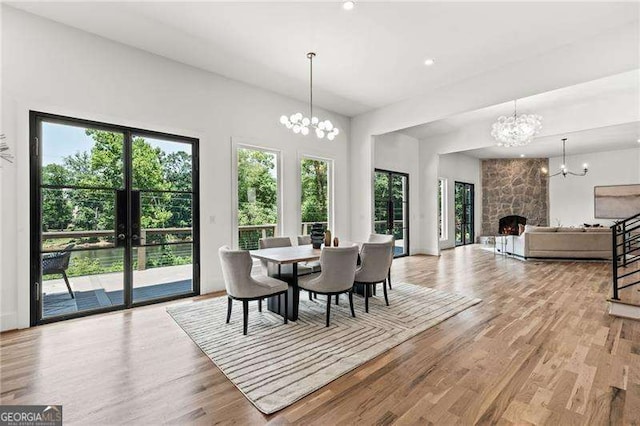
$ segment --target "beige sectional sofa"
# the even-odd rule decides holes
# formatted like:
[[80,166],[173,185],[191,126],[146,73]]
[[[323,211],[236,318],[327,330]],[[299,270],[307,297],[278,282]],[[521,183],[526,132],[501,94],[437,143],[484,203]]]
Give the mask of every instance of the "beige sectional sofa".
[[578,259],[612,259],[612,236],[610,228],[565,228],[526,226],[524,233],[519,236],[502,237],[509,239],[504,245],[507,253],[526,258]]

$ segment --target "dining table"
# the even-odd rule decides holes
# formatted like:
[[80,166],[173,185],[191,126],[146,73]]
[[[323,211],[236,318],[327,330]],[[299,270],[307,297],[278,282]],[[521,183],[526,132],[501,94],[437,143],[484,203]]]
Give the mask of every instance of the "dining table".
[[[320,260],[322,248],[317,249],[310,245],[296,245],[298,246],[276,247],[263,249],[259,249],[250,251],[250,255],[254,258],[278,265],[278,272],[273,277],[289,283],[288,296],[288,318],[293,321],[298,319],[299,304],[298,269],[298,264],[304,262],[311,262]],[[284,294],[273,296],[268,298],[267,309],[284,317]],[[292,273],[282,273],[282,267],[285,265],[292,265]],[[343,242],[340,246],[347,247],[356,243]]]

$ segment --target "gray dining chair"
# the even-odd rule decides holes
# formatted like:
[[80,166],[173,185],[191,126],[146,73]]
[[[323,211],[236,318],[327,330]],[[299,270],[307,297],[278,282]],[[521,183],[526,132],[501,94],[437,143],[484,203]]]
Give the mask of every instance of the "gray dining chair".
[[394,235],[382,234],[370,234],[368,242],[373,243],[383,243],[392,242],[392,250],[390,254],[391,257],[389,265],[390,265],[387,279],[387,284],[390,290],[392,289],[391,280],[391,266],[394,258],[395,240]]
[[[248,302],[256,299],[259,303],[259,311],[261,311],[262,299],[273,296],[278,296],[284,293],[284,323],[288,324],[288,285],[286,282],[273,278],[265,276],[252,276],[251,272],[253,261],[248,251],[238,250],[231,250],[229,247],[225,246],[219,249],[219,257],[221,262],[223,275],[228,299],[228,308],[226,321],[227,325],[230,321],[232,310],[232,301],[237,300],[242,301],[243,307],[243,334],[247,336],[248,322]],[[280,303],[280,297],[277,302]]]
[[355,317],[355,313],[353,303],[353,293],[352,293],[359,247],[354,245],[349,247],[326,247],[322,251],[320,260],[322,271],[318,276],[311,276],[303,277],[299,282],[299,287],[314,293],[327,295],[326,316],[326,327],[330,326],[330,316],[331,298],[333,294],[337,297],[343,293],[348,293],[351,312],[351,316]]
[[[319,261],[312,261],[310,262],[305,262],[301,265],[305,265],[304,266],[312,269],[313,273],[316,273],[321,271],[321,266]],[[308,235],[302,235],[297,237],[298,243],[299,246],[304,245],[310,245],[312,244],[311,237]]]
[[360,253],[361,265],[356,269],[354,283],[364,286],[365,312],[369,312],[369,298],[372,294],[373,290],[378,283],[382,283],[385,301],[386,305],[389,306],[386,283],[392,257],[389,253],[393,253],[393,241],[388,242],[372,243],[363,243]]

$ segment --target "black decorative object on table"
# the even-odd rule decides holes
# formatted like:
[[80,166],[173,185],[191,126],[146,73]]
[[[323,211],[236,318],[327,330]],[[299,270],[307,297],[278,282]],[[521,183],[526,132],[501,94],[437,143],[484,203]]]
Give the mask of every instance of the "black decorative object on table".
[[324,241],[325,237],[324,228],[322,224],[318,223],[312,224],[310,233],[313,249],[319,249]]

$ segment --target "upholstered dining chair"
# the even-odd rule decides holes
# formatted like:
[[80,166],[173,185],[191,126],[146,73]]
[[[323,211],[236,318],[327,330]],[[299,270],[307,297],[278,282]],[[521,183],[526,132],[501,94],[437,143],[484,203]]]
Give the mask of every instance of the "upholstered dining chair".
[[320,260],[322,271],[318,276],[310,276],[302,277],[298,284],[299,287],[314,293],[327,295],[326,316],[326,327],[330,326],[330,315],[331,299],[332,295],[338,296],[343,293],[348,293],[351,312],[352,317],[355,317],[352,292],[358,254],[358,246],[355,245],[350,247],[325,247],[322,251]]
[[[311,268],[314,273],[322,271],[321,270],[321,266],[319,261],[313,261],[309,262],[306,262],[302,264],[306,267]],[[310,235],[302,235],[297,237],[299,247],[301,245],[311,245],[312,243]]]
[[252,259],[248,251],[238,250],[231,250],[229,247],[225,246],[219,249],[219,253],[228,300],[228,306],[226,323],[229,324],[232,311],[232,300],[237,300],[242,301],[243,307],[243,334],[247,336],[248,322],[248,301],[258,300],[259,304],[259,309],[261,312],[261,302],[263,298],[284,294],[284,323],[287,324],[288,320],[288,284],[280,280],[265,276],[252,276],[251,271],[253,263]]
[[388,272],[387,283],[390,290],[392,289],[391,280],[391,266],[394,258],[395,240],[394,235],[382,234],[370,234],[368,242],[373,243],[383,243],[392,242],[392,250],[390,254],[391,258],[389,263],[390,267]]
[[375,286],[379,283],[383,283],[383,289],[386,306],[389,306],[386,284],[387,277],[391,262],[393,249],[393,241],[381,243],[363,243],[360,253],[361,263],[356,271],[354,282],[364,286],[365,308],[366,313],[369,309],[369,299]]

